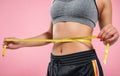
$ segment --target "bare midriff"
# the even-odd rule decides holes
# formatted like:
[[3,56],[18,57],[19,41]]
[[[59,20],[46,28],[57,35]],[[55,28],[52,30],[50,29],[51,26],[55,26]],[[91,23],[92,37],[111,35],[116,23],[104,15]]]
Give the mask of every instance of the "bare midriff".
[[[53,39],[57,39],[72,38],[84,36],[92,36],[93,28],[89,27],[91,26],[86,25],[76,22],[57,22],[59,23],[55,23],[53,26]],[[80,42],[81,41],[76,41],[74,42],[64,42],[64,43],[62,42],[58,43],[54,43],[53,49],[52,50],[52,54],[60,56],[58,55],[65,55],[79,52],[86,51],[93,49],[92,43]],[[91,40],[90,38],[89,40]]]

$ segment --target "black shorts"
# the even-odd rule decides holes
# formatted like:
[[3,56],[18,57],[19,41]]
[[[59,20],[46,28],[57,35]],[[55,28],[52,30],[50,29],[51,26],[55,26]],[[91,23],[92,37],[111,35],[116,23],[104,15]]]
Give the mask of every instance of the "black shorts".
[[104,76],[103,73],[101,65],[94,49],[91,50],[82,52],[80,52],[76,53],[67,55],[60,56],[56,56],[52,54],[51,55],[51,60],[48,66],[47,76]]

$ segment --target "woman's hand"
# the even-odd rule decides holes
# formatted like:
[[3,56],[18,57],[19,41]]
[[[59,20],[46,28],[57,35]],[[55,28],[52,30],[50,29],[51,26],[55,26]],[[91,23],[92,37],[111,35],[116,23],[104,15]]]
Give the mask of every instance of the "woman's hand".
[[22,42],[10,41],[5,41],[8,39],[19,39],[14,37],[10,37],[8,38],[4,38],[4,42],[3,46],[6,45],[7,45],[7,49],[16,49],[20,48],[24,46],[24,43]]
[[107,42],[111,43],[109,44],[111,45],[115,43],[118,39],[119,37],[119,33],[115,27],[113,25],[109,24],[110,25],[107,25],[103,28],[101,30],[98,36],[99,39],[100,37],[100,41],[104,41],[104,44]]

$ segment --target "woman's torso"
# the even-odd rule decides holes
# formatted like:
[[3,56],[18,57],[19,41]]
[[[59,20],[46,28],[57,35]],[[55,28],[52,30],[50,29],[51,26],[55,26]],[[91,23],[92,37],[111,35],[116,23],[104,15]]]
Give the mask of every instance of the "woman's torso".
[[[64,22],[60,22],[53,24],[53,39],[59,39],[70,38],[84,36],[92,36],[93,30],[93,28],[89,27],[90,26],[77,22],[71,21],[68,21]],[[52,50],[54,50],[51,52],[55,55],[64,55],[78,52],[85,51],[89,50],[94,48],[92,44],[93,43],[78,42],[68,42],[64,43],[55,43]],[[102,5],[99,5],[102,3],[98,0],[96,2],[99,12],[100,13],[101,8],[102,10]]]

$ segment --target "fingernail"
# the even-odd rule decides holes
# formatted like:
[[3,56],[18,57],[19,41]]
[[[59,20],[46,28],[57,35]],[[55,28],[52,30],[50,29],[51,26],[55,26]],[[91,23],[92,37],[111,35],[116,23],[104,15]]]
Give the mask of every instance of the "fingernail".
[[107,42],[111,42],[111,40],[107,40]]
[[7,42],[5,40],[4,44],[7,45]]
[[96,37],[99,38],[101,38],[101,36]]
[[105,41],[105,39],[102,40]]
[[100,41],[103,41],[103,39],[100,39]]

